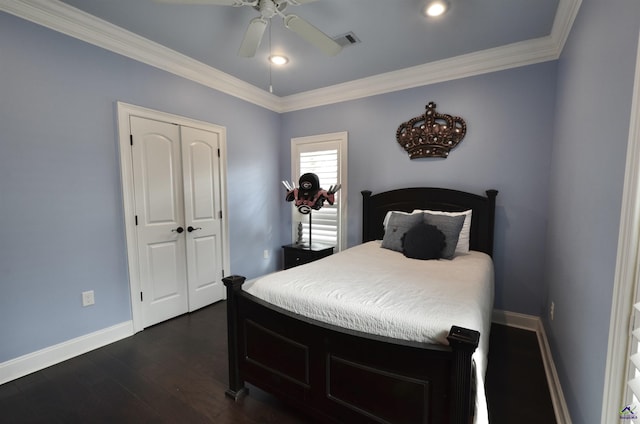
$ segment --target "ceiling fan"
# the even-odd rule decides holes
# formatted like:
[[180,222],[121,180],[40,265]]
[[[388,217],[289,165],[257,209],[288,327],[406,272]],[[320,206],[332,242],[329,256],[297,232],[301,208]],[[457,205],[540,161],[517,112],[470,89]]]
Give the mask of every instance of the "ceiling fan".
[[243,6],[251,6],[259,12],[260,16],[251,20],[246,31],[238,52],[239,57],[253,57],[258,49],[267,26],[272,18],[277,15],[283,18],[285,27],[294,32],[329,56],[333,56],[341,52],[342,46],[310,23],[296,15],[283,13],[290,4],[296,6],[312,2],[317,0],[254,0],[250,1],[244,0],[156,0],[165,3],[196,4],[206,4],[238,7]]

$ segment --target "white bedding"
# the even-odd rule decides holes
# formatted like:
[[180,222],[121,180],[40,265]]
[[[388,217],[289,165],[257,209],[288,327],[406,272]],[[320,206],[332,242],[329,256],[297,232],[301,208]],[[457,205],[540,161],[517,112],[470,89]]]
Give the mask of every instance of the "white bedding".
[[494,276],[492,260],[487,254],[475,251],[455,256],[452,260],[419,260],[406,258],[402,253],[380,247],[380,241],[372,241],[354,247],[312,263],[261,277],[245,285],[245,290],[253,295],[285,309],[307,317],[346,328],[406,340],[443,344],[449,344],[446,339],[452,324],[479,331],[481,335],[479,346],[473,356],[476,365],[477,395],[476,423],[488,423],[484,385],[494,291]]

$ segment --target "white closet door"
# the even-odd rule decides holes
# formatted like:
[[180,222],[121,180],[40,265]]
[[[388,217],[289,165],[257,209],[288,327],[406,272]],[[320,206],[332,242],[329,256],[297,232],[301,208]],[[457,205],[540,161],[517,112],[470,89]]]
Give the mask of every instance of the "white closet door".
[[181,127],[185,218],[188,285],[189,301],[189,310],[192,311],[222,299],[224,295],[224,289],[222,281],[222,230],[219,152],[220,134],[190,127]]
[[135,117],[131,117],[130,121],[133,140],[132,153],[136,212],[137,220],[136,232],[143,308],[144,326],[147,327],[184,313],[188,311],[188,304],[184,216],[180,132],[178,125]]

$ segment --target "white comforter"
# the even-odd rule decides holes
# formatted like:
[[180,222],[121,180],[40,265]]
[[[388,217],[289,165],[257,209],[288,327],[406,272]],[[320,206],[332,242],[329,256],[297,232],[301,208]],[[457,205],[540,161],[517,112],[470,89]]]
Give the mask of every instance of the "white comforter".
[[452,325],[480,331],[480,345],[474,354],[478,386],[476,423],[488,423],[484,385],[494,291],[493,263],[489,255],[474,251],[456,256],[451,260],[418,260],[406,258],[402,253],[382,248],[379,241],[372,241],[354,247],[312,263],[258,278],[245,286],[247,292],[282,308],[313,319],[351,329],[400,339],[448,345],[446,338]]

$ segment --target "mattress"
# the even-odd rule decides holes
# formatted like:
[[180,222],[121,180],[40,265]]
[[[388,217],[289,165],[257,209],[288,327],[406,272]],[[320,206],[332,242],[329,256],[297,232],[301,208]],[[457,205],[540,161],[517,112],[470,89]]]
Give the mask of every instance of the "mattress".
[[447,336],[453,324],[481,332],[479,346],[473,356],[476,371],[477,389],[477,423],[488,423],[484,385],[494,293],[494,278],[493,263],[489,255],[472,250],[467,254],[458,254],[451,260],[419,260],[406,258],[402,253],[382,248],[380,241],[371,241],[311,263],[261,277],[246,284],[245,291],[272,304],[312,319],[354,330],[405,340],[448,345]]

